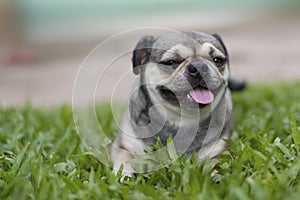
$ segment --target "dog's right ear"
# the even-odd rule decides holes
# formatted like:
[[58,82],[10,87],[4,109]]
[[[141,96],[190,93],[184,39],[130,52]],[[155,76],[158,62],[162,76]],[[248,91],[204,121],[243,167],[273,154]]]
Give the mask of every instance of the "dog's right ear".
[[144,36],[144,37],[140,39],[135,48],[133,52],[132,59],[133,70],[134,74],[138,75],[140,72],[140,66],[146,63],[149,57],[152,47],[153,44],[155,40],[155,37],[151,36]]

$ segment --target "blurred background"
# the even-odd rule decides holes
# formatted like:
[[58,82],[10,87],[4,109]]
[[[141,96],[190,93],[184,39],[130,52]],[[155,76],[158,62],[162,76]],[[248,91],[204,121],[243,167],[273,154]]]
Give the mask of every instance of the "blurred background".
[[[225,42],[230,53],[232,71],[246,78],[250,83],[290,81],[300,79],[300,67],[297,59],[300,55],[300,0],[254,0],[248,1],[226,0],[221,1],[213,0],[150,0],[116,0],[112,1],[100,0],[0,0],[0,106],[4,107],[8,106],[21,105],[29,101],[36,105],[48,106],[72,102],[73,84],[80,66],[84,59],[95,46],[109,37],[123,31],[137,28],[150,27],[159,27],[185,31],[194,30],[211,33],[219,33]],[[119,65],[105,74],[106,78],[96,96],[97,102],[109,101],[115,84],[123,74],[130,70],[130,54]],[[94,67],[101,71],[105,70],[106,66],[101,64],[104,58],[120,56],[115,51],[124,47],[132,49],[140,38],[130,35],[119,40],[110,41],[104,51],[94,63]],[[117,98],[122,101],[123,96],[127,96],[131,88],[133,78],[122,83],[122,92],[118,92]],[[90,70],[91,75],[87,74],[85,76],[87,83],[94,72]],[[144,32],[151,35],[152,31]]]

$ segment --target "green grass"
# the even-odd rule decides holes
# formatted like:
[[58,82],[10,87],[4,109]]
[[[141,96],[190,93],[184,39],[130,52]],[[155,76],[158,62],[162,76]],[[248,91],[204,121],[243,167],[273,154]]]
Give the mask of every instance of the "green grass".
[[[188,159],[183,156],[170,165],[150,174],[140,174],[136,177],[120,183],[119,176],[114,176],[110,168],[104,165],[96,159],[94,155],[85,149],[76,133],[70,106],[62,106],[50,109],[36,108],[30,105],[19,108],[0,109],[0,199],[127,199],[269,199],[298,199],[300,192],[300,160],[299,156],[300,142],[300,83],[291,83],[289,84],[263,85],[249,87],[245,92],[233,94],[235,107],[234,109],[235,122],[230,143],[230,149],[223,152],[220,156],[220,162],[212,169],[209,160],[196,164],[192,158]],[[99,121],[104,128],[104,132],[111,137],[116,133],[117,127],[112,119],[110,108],[106,105],[102,105],[97,108]]]

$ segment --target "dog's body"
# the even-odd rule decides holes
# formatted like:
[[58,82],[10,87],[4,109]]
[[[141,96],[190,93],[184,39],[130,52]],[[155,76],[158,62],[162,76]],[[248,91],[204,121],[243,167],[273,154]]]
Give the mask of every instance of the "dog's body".
[[182,32],[158,37],[146,36],[139,41],[133,53],[133,71],[141,77],[134,89],[120,128],[120,132],[112,146],[111,157],[114,170],[118,170],[123,164],[123,175],[130,175],[136,172],[135,166],[127,162],[133,158],[133,154],[144,154],[144,150],[151,151],[150,145],[159,137],[165,146],[168,138],[172,136],[174,145],[178,154],[195,152],[196,159],[200,160],[207,156],[214,158],[226,147],[224,139],[228,139],[231,118],[232,106],[230,91],[228,87],[229,75],[229,67],[227,50],[219,36],[196,32]]

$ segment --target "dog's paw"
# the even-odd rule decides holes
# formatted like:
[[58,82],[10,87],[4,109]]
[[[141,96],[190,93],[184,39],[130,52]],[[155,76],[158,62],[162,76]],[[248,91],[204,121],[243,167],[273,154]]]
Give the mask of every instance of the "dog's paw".
[[124,182],[127,178],[131,178],[134,177],[135,172],[131,165],[129,164],[122,164],[120,168],[113,168],[113,171],[116,176],[120,175],[120,182]]

